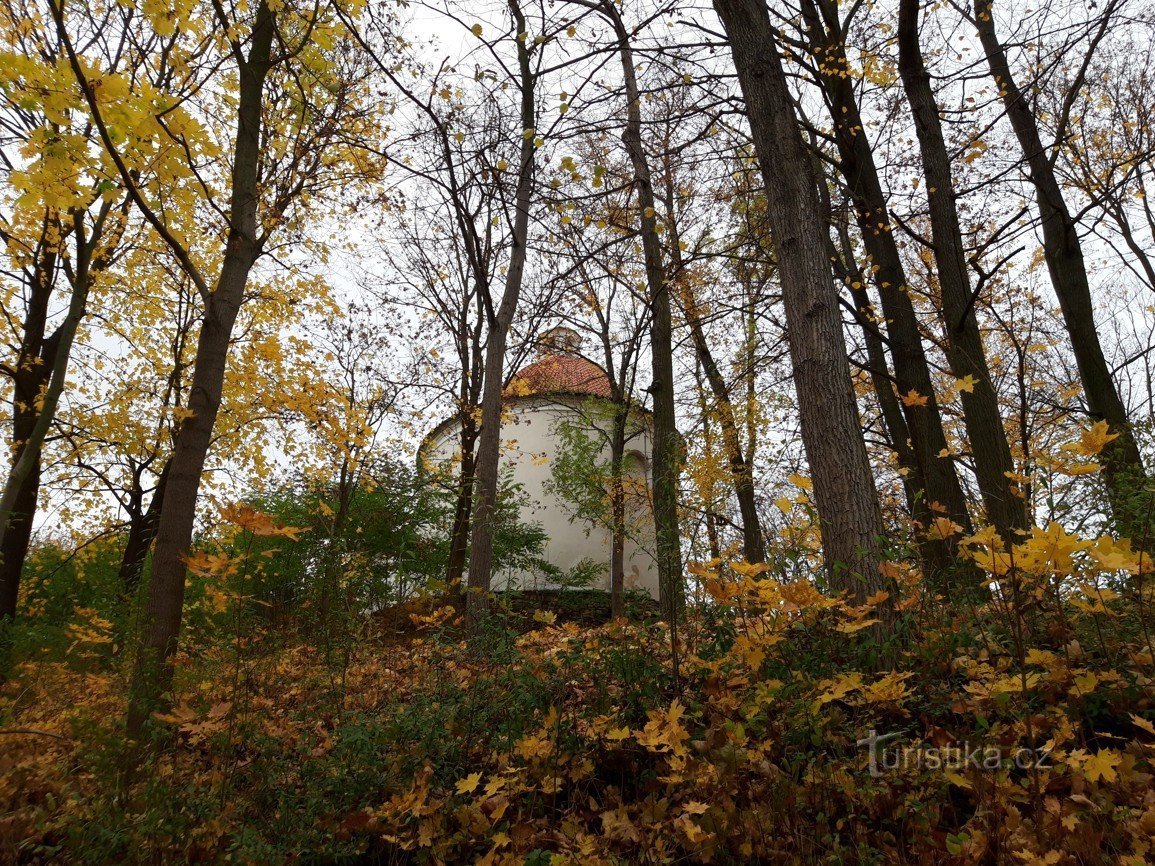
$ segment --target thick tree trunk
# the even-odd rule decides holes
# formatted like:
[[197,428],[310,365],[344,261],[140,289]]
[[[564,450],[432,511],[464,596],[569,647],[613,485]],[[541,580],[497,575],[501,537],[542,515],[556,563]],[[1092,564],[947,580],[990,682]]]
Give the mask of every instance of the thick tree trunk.
[[221,399],[231,336],[251,269],[259,254],[258,190],[264,84],[270,67],[275,21],[267,0],[261,0],[249,42],[249,56],[239,67],[238,123],[232,174],[229,234],[222,267],[215,289],[207,299],[204,319],[199,336],[187,406],[189,411],[176,436],[157,532],[144,621],[144,632],[134,669],[127,726],[130,737],[139,738],[146,722],[170,692],[173,673],[171,659],[176,650],[182,617],[186,578],[185,558],[191,545],[200,483]]
[[[908,293],[909,284],[889,219],[887,202],[861,117],[847,58],[836,5],[825,0],[808,0],[802,5],[812,53],[819,65],[823,86],[830,100],[840,167],[854,204],[856,220],[866,250],[870,258],[872,279],[878,291],[894,370],[894,379],[900,394],[914,392],[928,398],[925,406],[913,401],[908,405],[888,397],[884,408],[895,422],[894,407],[903,415],[910,442],[910,457],[917,472],[923,506],[912,512],[925,523],[931,502],[943,507],[946,516],[969,532],[971,525],[966,499],[952,459],[940,456],[948,447],[915,309]],[[925,549],[937,563],[945,546],[953,556],[954,544],[940,541]],[[821,2],[822,18],[816,4]],[[888,382],[885,389],[894,395]],[[887,423],[896,432],[897,426]]]
[[779,263],[793,372],[805,449],[812,474],[817,511],[821,525],[825,558],[831,583],[860,600],[882,587],[880,542],[884,532],[874,481],[858,417],[836,291],[827,254],[827,236],[808,155],[802,142],[774,32],[763,0],[713,0],[722,19],[739,78],[767,196],[769,222]]
[[1089,411],[1093,418],[1105,420],[1118,437],[1104,449],[1104,473],[1111,505],[1120,534],[1138,539],[1143,533],[1144,514],[1138,513],[1134,496],[1147,478],[1127,414],[1104,356],[1098,336],[1087,271],[1076,224],[1066,204],[1052,162],[1042,142],[1035,115],[1014,78],[1003,47],[995,31],[991,0],[974,0],[974,13],[979,36],[1011,125],[1027,163],[1039,214],[1045,258],[1071,343]]
[[[499,471],[503,377],[508,332],[516,313],[521,291],[527,252],[529,214],[533,185],[535,147],[532,131],[535,127],[534,81],[526,40],[519,40],[517,48],[521,96],[521,125],[529,133],[522,136],[515,199],[515,211],[512,229],[512,246],[500,307],[491,319],[486,349],[480,433],[475,471],[476,486],[466,604],[470,619],[475,622],[488,612],[492,573],[493,535]],[[519,33],[525,32],[525,19],[517,0],[508,0]]]
[[973,380],[973,388],[960,394],[977,478],[988,518],[1007,539],[1031,524],[1024,499],[1015,492],[1010,478],[1014,465],[983,347],[977,319],[954,194],[952,172],[937,106],[919,44],[918,24],[920,0],[900,0],[898,41],[900,53],[899,71],[913,113],[927,187],[935,258],[941,296],[947,359],[956,378]]

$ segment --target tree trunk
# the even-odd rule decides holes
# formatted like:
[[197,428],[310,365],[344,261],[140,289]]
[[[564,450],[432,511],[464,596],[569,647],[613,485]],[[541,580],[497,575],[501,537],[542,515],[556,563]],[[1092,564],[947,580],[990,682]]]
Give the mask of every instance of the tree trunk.
[[[527,133],[522,135],[515,199],[515,213],[512,228],[512,247],[501,304],[491,321],[486,348],[480,434],[475,472],[476,477],[475,510],[471,538],[471,551],[466,604],[470,619],[475,622],[488,612],[492,572],[493,537],[500,455],[503,377],[507,338],[519,301],[526,259],[530,204],[533,187],[535,145],[532,132],[535,127],[534,80],[525,39],[519,39],[517,48],[521,96],[521,125]],[[517,0],[507,0],[519,33],[525,33],[525,19]]]
[[199,487],[221,399],[231,335],[251,269],[259,254],[258,190],[264,84],[270,67],[275,21],[267,0],[261,0],[249,41],[249,55],[239,68],[238,123],[232,174],[229,233],[223,263],[214,291],[207,298],[203,324],[199,335],[187,407],[189,411],[177,433],[157,529],[152,572],[144,619],[144,631],[133,674],[127,726],[129,735],[139,740],[146,722],[170,692],[173,672],[171,658],[177,647],[183,609],[186,577],[185,558],[191,545]]
[[[878,329],[870,321],[873,310],[866,289],[851,286],[850,291],[852,301],[859,314],[860,327],[866,350],[869,376],[877,400],[885,431],[902,471],[901,478],[908,510],[915,519],[924,519],[927,513],[925,499],[922,494],[925,488],[921,465],[917,459],[911,444],[908,425],[890,378],[885,350]],[[936,551],[932,556],[937,563],[939,557]]]
[[744,559],[751,564],[765,563],[765,549],[757,506],[752,467],[745,458],[728,387],[717,365],[705,336],[700,319],[693,307],[694,299],[687,295],[686,314],[694,347],[713,396],[742,520]]
[[[23,518],[27,525],[19,531],[30,531],[39,484],[42,447],[55,415],[64,386],[73,341],[84,313],[92,278],[86,263],[77,262],[77,284],[73,287],[68,313],[56,332],[44,343],[47,356],[42,362],[52,366],[44,379],[47,387],[34,397],[33,405],[40,404],[34,421],[20,445],[18,453],[0,495],[0,550],[8,551],[7,536],[21,500],[30,507]],[[5,575],[4,604],[11,598],[14,607],[18,594],[19,570],[23,564],[22,560],[10,562],[13,572]],[[0,610],[0,618],[9,615],[7,608]]]
[[[686,319],[700,367],[706,378],[713,396],[742,521],[743,555],[746,562],[757,565],[765,562],[765,546],[757,506],[751,454],[744,453],[730,389],[714,357],[705,333],[692,288],[684,282],[680,291],[684,303]],[[685,273],[681,253],[681,239],[677,229],[674,211],[675,198],[673,172],[667,160],[665,175],[665,201],[670,220],[670,245],[673,274]]]
[[977,478],[988,518],[1008,540],[1030,525],[1025,501],[1014,491],[1010,476],[1015,468],[986,359],[976,316],[954,194],[950,160],[943,135],[938,108],[919,45],[918,22],[920,0],[901,0],[899,14],[899,70],[913,115],[927,185],[934,254],[940,287],[947,359],[956,378],[973,380],[973,388],[960,394]]
[[[818,62],[823,86],[830,100],[840,167],[855,208],[856,221],[871,264],[870,272],[879,294],[894,371],[895,384],[901,394],[917,393],[927,397],[926,405],[894,403],[883,410],[893,413],[895,405],[903,415],[910,442],[910,457],[917,472],[924,507],[912,511],[925,522],[931,502],[944,507],[943,514],[969,532],[971,527],[966,498],[951,458],[939,456],[948,448],[915,310],[909,295],[909,284],[888,216],[888,208],[860,112],[848,63],[836,4],[821,2],[822,19],[815,0],[806,0],[803,6],[812,53]],[[923,548],[937,561],[942,558],[942,551]],[[946,547],[953,556],[954,543],[935,543],[934,548]]]
[[1045,258],[1071,343],[1090,416],[1107,421],[1110,430],[1119,436],[1103,450],[1105,477],[1109,497],[1119,533],[1137,539],[1143,535],[1145,517],[1136,506],[1133,497],[1147,479],[1127,413],[1105,359],[1098,336],[1087,271],[1076,224],[1066,204],[1052,162],[1042,142],[1035,116],[1013,76],[1003,47],[996,34],[991,0],[974,0],[974,13],[979,36],[1011,125],[1026,160],[1040,218]]
[[625,532],[625,493],[623,484],[624,456],[629,408],[625,405],[616,402],[611,441],[611,472],[610,482],[611,516],[611,550],[610,575],[611,620],[624,616],[624,554]]
[[674,621],[684,606],[684,584],[677,507],[677,493],[681,446],[675,420],[675,398],[672,362],[672,322],[669,286],[666,279],[657,227],[655,201],[650,170],[642,142],[640,99],[629,35],[613,2],[603,2],[600,8],[614,27],[623,71],[627,105],[627,116],[623,139],[632,166],[640,220],[640,229],[651,315],[651,349],[653,416],[652,463],[653,506],[660,602],[663,618]]
[[882,587],[880,540],[884,533],[876,490],[859,422],[839,308],[827,253],[827,238],[810,163],[799,130],[773,28],[763,0],[713,0],[723,22],[745,100],[747,114],[767,196],[769,222],[778,259],[803,440],[811,472],[828,573],[832,585],[861,600]]
[[119,580],[123,595],[130,599],[135,596],[139,587],[148,553],[156,536],[169,469],[170,461],[166,460],[147,508],[134,519],[130,521],[129,532],[118,573]]
[[[22,573],[30,543],[37,504],[41,472],[41,461],[38,454],[27,476],[19,486],[14,499],[8,527],[0,551],[0,620],[15,618]],[[20,362],[14,382],[13,407],[13,466],[20,460],[33,429],[38,415],[34,407],[40,394],[48,379],[49,368],[46,364],[28,365]]]
[[462,423],[460,439],[461,457],[454,520],[451,535],[451,545],[446,577],[447,590],[456,596],[461,592],[465,566],[469,545],[474,486],[474,451],[477,434],[472,412],[462,414]]
[[[74,339],[86,309],[89,292],[96,277],[107,265],[119,236],[106,240],[104,230],[114,202],[108,199],[93,220],[90,235],[85,229],[86,212],[72,211],[72,234],[76,247],[71,278],[69,304],[65,318],[51,335],[45,337],[49,302],[53,293],[52,274],[58,254],[52,243],[36,264],[13,386],[13,461],[0,496],[0,622],[14,617],[19,595],[19,585],[30,541],[38,497],[42,463],[41,450],[56,413],[64,387]],[[51,223],[57,233],[63,229],[58,219]]]

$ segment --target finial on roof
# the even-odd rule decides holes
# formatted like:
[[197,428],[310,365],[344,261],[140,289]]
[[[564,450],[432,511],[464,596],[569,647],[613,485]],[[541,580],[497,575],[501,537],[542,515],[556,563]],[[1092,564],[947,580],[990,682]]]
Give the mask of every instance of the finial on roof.
[[580,351],[582,343],[582,337],[576,330],[562,326],[558,326],[545,331],[538,340],[539,352],[540,356],[553,355],[569,355],[576,354]]

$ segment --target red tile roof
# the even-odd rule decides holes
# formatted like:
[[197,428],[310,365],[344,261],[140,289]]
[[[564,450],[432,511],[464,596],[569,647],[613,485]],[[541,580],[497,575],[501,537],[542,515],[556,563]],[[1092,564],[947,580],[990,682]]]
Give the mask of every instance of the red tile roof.
[[549,354],[525,367],[514,375],[504,392],[504,396],[542,395],[549,394],[570,394],[587,395],[607,398],[611,397],[611,384],[606,371],[596,364],[578,356]]

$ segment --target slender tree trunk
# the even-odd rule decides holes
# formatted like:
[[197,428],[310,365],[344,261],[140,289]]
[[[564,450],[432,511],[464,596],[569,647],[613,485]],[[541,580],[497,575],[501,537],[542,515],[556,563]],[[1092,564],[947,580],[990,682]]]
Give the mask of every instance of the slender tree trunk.
[[[0,552],[8,549],[7,535],[22,495],[26,506],[32,506],[23,518],[30,523],[34,516],[36,495],[38,491],[42,447],[55,416],[67,375],[68,364],[75,335],[84,314],[92,277],[87,262],[79,262],[67,316],[46,344],[52,344],[50,351],[51,367],[43,393],[34,397],[34,404],[39,401],[39,411],[25,438],[21,442],[18,453],[0,495]],[[14,603],[18,593],[19,570],[12,575],[6,575],[14,585],[9,589],[7,578],[4,590],[4,605],[10,596]],[[5,609],[0,611],[0,618],[9,614]],[[17,564],[15,560],[10,564],[15,571]]]
[[[499,472],[503,378],[508,332],[516,313],[521,291],[527,252],[529,213],[534,181],[535,145],[531,134],[522,135],[515,200],[515,211],[512,229],[512,247],[500,307],[491,320],[486,348],[481,423],[475,472],[476,478],[475,507],[471,538],[471,547],[466,604],[471,620],[476,621],[488,612],[492,572],[493,535]],[[527,131],[535,129],[534,81],[526,40],[519,40],[517,48],[521,96],[521,125]],[[517,0],[507,0],[519,33],[525,33],[525,19]]]
[[[105,227],[114,202],[106,201],[91,224],[91,232],[86,231],[84,210],[72,212],[71,236],[75,243],[68,309],[64,319],[50,336],[45,337],[49,301],[53,293],[52,276],[58,254],[52,245],[37,264],[24,326],[23,342],[14,377],[13,432],[14,458],[0,497],[0,622],[15,616],[21,575],[27,554],[36,510],[42,465],[41,451],[63,393],[74,339],[85,312],[90,289],[97,275],[107,266],[118,237],[105,238]],[[52,222],[58,232],[62,229],[58,219]]]
[[169,469],[171,462],[166,460],[147,508],[138,518],[130,522],[129,532],[118,573],[120,585],[125,598],[134,598],[139,587],[148,553],[156,536],[161,511],[163,504]]
[[769,222],[778,259],[803,440],[811,472],[826,561],[831,583],[861,600],[883,586],[880,544],[884,532],[874,481],[858,417],[836,291],[831,276],[826,233],[811,166],[799,130],[773,28],[763,0],[713,0],[722,19],[739,78],[767,196]]
[[1104,356],[1097,331],[1087,272],[1077,225],[1066,204],[1052,162],[1042,142],[1035,114],[1014,78],[1003,47],[995,31],[991,0],[974,0],[974,13],[979,36],[1011,125],[1027,163],[1039,213],[1045,258],[1071,343],[1090,416],[1107,421],[1111,431],[1119,436],[1104,449],[1104,471],[1109,497],[1119,531],[1129,537],[1138,538],[1143,535],[1144,514],[1139,514],[1133,496],[1147,478],[1127,414]]
[[885,431],[902,471],[902,482],[908,510],[916,519],[925,518],[927,510],[922,492],[925,486],[921,466],[911,445],[909,428],[890,379],[885,350],[878,330],[869,323],[873,310],[866,289],[850,287],[851,300],[859,313],[860,328],[866,349],[869,376],[877,400]]
[[239,66],[238,122],[232,174],[229,233],[223,263],[214,291],[207,298],[204,319],[199,336],[187,406],[189,413],[178,429],[158,525],[141,643],[134,669],[127,725],[129,735],[138,740],[147,721],[170,692],[173,672],[171,659],[176,650],[182,617],[186,577],[185,557],[191,544],[200,483],[221,399],[231,337],[250,272],[259,254],[258,191],[264,85],[271,65],[275,20],[266,0],[260,0],[246,58]]
[[[751,454],[744,453],[743,446],[731,395],[731,391],[715,359],[704,329],[694,293],[689,284],[682,280],[679,289],[696,356],[712,393],[742,521],[743,557],[748,563],[759,564],[765,562],[765,546],[757,505]],[[664,199],[669,220],[671,268],[672,273],[679,275],[686,273],[681,255],[681,240],[675,208],[674,172],[667,153],[664,176]]]
[[469,545],[474,486],[475,447],[477,432],[472,413],[467,412],[463,414],[460,440],[461,456],[454,520],[451,535],[451,546],[447,569],[446,581],[449,591],[455,595],[461,592],[465,566]]
[[945,144],[939,112],[919,44],[918,21],[920,0],[900,0],[898,41],[900,53],[899,70],[913,115],[927,186],[933,242],[945,326],[946,354],[953,374],[960,379],[973,379],[973,388],[960,394],[977,478],[988,519],[1009,539],[1031,524],[1024,499],[1015,492],[1010,478],[1014,465],[987,362],[978,325],[957,210],[949,155]]
[[[15,618],[22,573],[29,549],[37,503],[41,472],[41,460],[37,454],[30,471],[17,491],[0,552],[0,620]],[[49,368],[42,364],[32,365],[26,370],[21,362],[14,383],[13,406],[13,443],[14,465],[20,460],[33,429],[38,415],[34,407],[48,379]]]
[[[909,284],[888,216],[888,206],[857,102],[836,4],[825,0],[805,0],[803,8],[812,53],[818,62],[823,86],[830,100],[840,167],[854,205],[856,221],[871,264],[870,272],[879,294],[894,371],[894,380],[901,394],[917,393],[928,398],[925,406],[912,401],[907,405],[888,397],[884,410],[891,413],[890,429],[897,435],[896,405],[905,420],[912,469],[917,468],[918,494],[924,505],[911,512],[925,522],[931,502],[945,509],[942,513],[969,532],[971,525],[966,499],[952,459],[939,455],[949,450],[913,303],[909,295]],[[943,551],[923,548],[940,567]],[[934,543],[933,548],[948,547],[953,554],[953,543]],[[889,382],[884,389],[894,395]]]
[[[837,224],[843,250],[831,252],[837,274],[848,286],[866,346],[869,372],[887,434],[898,459],[907,508],[914,520],[916,528],[915,539],[926,576],[946,590],[963,583],[971,589],[981,581],[981,573],[972,564],[956,556],[958,536],[930,532],[936,519],[945,516],[954,518],[940,502],[930,498],[924,472],[925,464],[915,446],[908,420],[917,423],[926,416],[909,417],[921,407],[904,407],[896,393],[888,367],[882,334],[866,286],[866,279],[855,262],[848,227],[843,220]],[[960,527],[969,532],[970,524],[964,501]],[[944,460],[936,454],[934,460]]]
[[[706,488],[700,491],[703,501],[705,526],[707,538],[707,544],[711,560],[721,562],[721,550],[718,529],[718,517],[714,509],[714,485],[712,477]],[[702,423],[702,435],[704,454],[714,454],[715,442],[710,416],[707,410],[706,386],[702,382],[701,362],[695,365],[695,379],[698,402]]]
[[745,458],[728,387],[717,365],[705,336],[700,319],[693,307],[694,299],[687,295],[686,313],[693,344],[713,396],[742,520],[743,536],[743,556],[748,563],[759,564],[765,562],[765,548],[757,507],[752,468]]
[[640,99],[629,35],[613,2],[603,2],[599,8],[614,27],[623,71],[627,105],[626,125],[622,137],[632,166],[640,220],[640,228],[651,315],[651,350],[653,415],[652,464],[653,501],[660,603],[663,616],[670,621],[675,620],[684,605],[684,584],[677,507],[677,491],[681,460],[681,444],[676,426],[672,355],[672,321],[669,285],[666,278],[657,226],[654,194],[649,166],[642,141]]
[[625,493],[623,483],[624,457],[629,407],[615,401],[611,446],[610,498],[611,502],[611,549],[610,574],[611,620],[624,616],[624,554],[625,532]]

